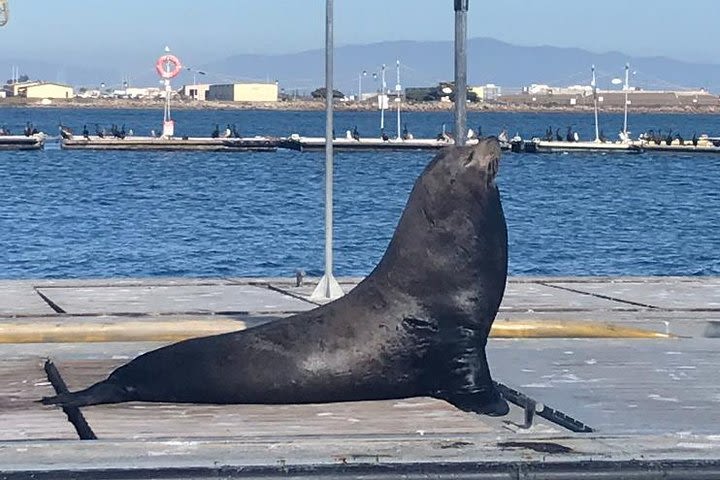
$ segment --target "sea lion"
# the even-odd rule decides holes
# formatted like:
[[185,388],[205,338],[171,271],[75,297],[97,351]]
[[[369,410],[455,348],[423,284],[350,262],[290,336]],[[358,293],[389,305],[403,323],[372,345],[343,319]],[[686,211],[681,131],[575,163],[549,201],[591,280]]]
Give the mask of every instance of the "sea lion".
[[493,385],[485,353],[486,342],[505,289],[507,273],[507,230],[495,178],[501,153],[497,138],[486,138],[473,147],[446,147],[432,160],[415,183],[406,207],[384,256],[371,274],[346,296],[316,309],[239,332],[188,340],[146,353],[112,372],[107,379],[84,390],[42,399],[43,403],[68,407],[134,401],[233,404],[294,404],[393,399],[427,396],[443,399],[463,410],[492,415],[506,415],[509,407]]

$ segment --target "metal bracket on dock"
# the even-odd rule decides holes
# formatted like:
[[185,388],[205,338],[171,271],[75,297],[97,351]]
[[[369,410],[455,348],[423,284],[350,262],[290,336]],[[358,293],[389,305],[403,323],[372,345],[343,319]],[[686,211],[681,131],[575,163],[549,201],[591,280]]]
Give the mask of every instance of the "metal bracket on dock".
[[[62,407],[70,422],[75,428],[78,435],[81,440],[96,440],[97,438],[93,431],[87,422],[84,416],[78,407]],[[57,394],[69,393],[69,391],[66,384],[57,368],[52,361],[48,359],[45,363],[44,367],[47,377]]]
[[571,417],[560,411],[542,404],[522,393],[498,382],[494,382],[503,397],[508,401],[523,409],[525,422],[522,428],[531,428],[535,414],[547,420],[573,432],[582,433],[590,433],[594,431],[591,427]]

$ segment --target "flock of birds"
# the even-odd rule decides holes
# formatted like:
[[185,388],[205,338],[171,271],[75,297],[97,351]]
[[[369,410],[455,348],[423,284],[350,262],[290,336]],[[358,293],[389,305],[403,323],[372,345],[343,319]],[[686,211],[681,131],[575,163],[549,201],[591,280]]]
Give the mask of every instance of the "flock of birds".
[[215,128],[211,134],[211,138],[241,138],[235,124],[227,124],[226,128],[221,135],[219,124],[215,124]]
[[[30,122],[27,122],[25,127],[23,130],[23,134],[27,137],[34,135],[36,135],[40,133],[36,127]],[[4,124],[0,129],[0,136],[8,136],[13,135],[11,131]]]
[[[682,145],[691,144],[696,147],[699,142],[699,138],[695,132],[691,139],[687,141],[680,133],[674,133],[670,129],[665,135],[661,129],[656,132],[652,129],[643,133],[639,136],[639,140],[649,143],[653,143],[657,145],[670,145],[677,144]],[[580,137],[577,131],[573,131],[572,127],[567,127],[566,135],[562,135],[559,128],[555,129],[551,126],[545,132],[542,140],[549,141],[580,142]],[[600,141],[606,142],[609,140],[601,129],[599,135]],[[713,146],[720,147],[720,141],[713,141]]]

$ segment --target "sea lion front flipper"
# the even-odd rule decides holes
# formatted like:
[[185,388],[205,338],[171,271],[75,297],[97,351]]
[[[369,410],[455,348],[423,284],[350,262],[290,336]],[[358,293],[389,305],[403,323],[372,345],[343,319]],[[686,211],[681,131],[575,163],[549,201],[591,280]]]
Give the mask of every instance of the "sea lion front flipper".
[[464,411],[493,416],[502,416],[509,413],[509,406],[497,389],[491,377],[485,352],[485,341],[479,344],[476,337],[480,334],[474,329],[463,327],[458,327],[454,343],[446,348],[445,354],[449,354],[443,387],[437,396]]
[[509,406],[506,400],[500,394],[494,386],[490,388],[473,392],[450,394],[444,397],[443,399],[457,408],[464,411],[491,416],[503,416],[509,414]]

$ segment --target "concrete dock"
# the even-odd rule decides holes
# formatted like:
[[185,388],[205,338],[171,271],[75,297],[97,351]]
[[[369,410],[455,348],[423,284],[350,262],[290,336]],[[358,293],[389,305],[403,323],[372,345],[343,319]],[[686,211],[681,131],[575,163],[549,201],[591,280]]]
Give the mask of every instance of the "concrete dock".
[[[441,401],[428,398],[339,404],[271,406],[249,405],[226,406],[135,403],[81,408],[88,430],[80,430],[61,409],[36,404],[37,399],[54,393],[58,379],[49,378],[45,361],[50,359],[63,382],[72,390],[87,386],[137,355],[182,338],[243,329],[318,306],[308,298],[315,284],[311,279],[301,286],[287,278],[29,280],[0,282],[0,479],[39,478],[272,478],[281,476],[407,478],[579,478],[658,478],[719,478],[720,462],[720,278],[521,278],[511,279],[488,346],[489,362],[496,382],[540,404],[531,426],[526,424],[524,406],[515,402],[508,417],[490,418],[462,412]],[[553,411],[591,427],[592,433],[576,433],[540,413]],[[347,292],[361,279],[347,278],[340,281]]]

